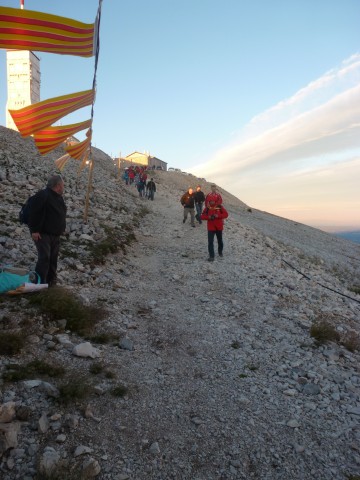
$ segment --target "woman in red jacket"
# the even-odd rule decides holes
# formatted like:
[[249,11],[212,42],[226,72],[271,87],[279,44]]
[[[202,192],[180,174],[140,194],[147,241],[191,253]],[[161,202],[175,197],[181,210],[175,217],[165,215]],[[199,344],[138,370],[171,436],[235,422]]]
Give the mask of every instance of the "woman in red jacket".
[[224,219],[228,218],[228,213],[225,208],[221,205],[216,205],[215,201],[210,200],[208,206],[204,210],[201,215],[201,220],[207,220],[208,238],[208,248],[209,256],[208,261],[214,261],[215,254],[214,251],[214,238],[216,234],[218,245],[218,253],[221,258],[223,255],[223,243],[222,234],[224,223]]

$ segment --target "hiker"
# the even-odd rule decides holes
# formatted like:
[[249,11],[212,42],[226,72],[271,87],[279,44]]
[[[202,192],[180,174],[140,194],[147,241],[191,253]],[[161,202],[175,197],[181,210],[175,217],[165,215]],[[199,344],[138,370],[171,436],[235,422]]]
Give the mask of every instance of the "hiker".
[[211,187],[211,192],[206,195],[205,202],[205,207],[208,207],[209,205],[210,200],[212,200],[214,201],[216,205],[220,205],[223,203],[222,199],[221,194],[217,192],[217,188],[215,184],[212,184]]
[[156,185],[152,178],[147,182],[146,189],[146,195],[148,199],[153,201],[154,199],[154,195],[156,191]]
[[37,250],[38,258],[35,270],[40,277],[42,284],[46,283],[50,286],[56,285],[57,275],[57,264],[60,245],[60,235],[65,232],[66,224],[66,206],[63,198],[64,188],[64,181],[60,175],[52,175],[48,180],[46,189],[41,190],[34,196],[29,214],[29,229]]
[[200,225],[202,222],[201,218],[201,214],[203,209],[203,204],[205,200],[205,196],[203,192],[201,191],[201,187],[202,186],[198,185],[194,194],[194,198],[195,204],[196,213],[195,217],[197,221],[198,221]]
[[195,228],[195,221],[194,223],[195,218],[194,211],[194,196],[193,189],[190,187],[187,192],[185,192],[182,196],[180,201],[184,208],[183,224],[184,223],[185,223],[187,219],[189,212],[190,214],[191,222],[191,226]]
[[138,177],[137,184],[137,189],[140,197],[144,197],[145,195],[145,182],[139,178]]
[[215,256],[214,249],[214,237],[217,236],[218,249],[218,253],[219,257],[223,257],[223,239],[222,235],[224,224],[224,219],[228,218],[228,213],[224,207],[220,204],[216,204],[214,200],[210,200],[208,206],[204,210],[201,216],[201,220],[207,220],[208,240],[208,250],[209,256],[208,261],[214,261]]
[[134,183],[135,173],[133,169],[133,167],[129,167],[128,174],[129,180],[129,184],[132,185]]

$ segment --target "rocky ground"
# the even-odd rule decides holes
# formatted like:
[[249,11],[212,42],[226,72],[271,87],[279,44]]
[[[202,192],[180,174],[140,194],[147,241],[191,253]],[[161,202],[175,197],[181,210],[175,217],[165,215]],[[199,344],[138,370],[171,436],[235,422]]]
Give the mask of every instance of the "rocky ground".
[[[0,475],[3,480],[44,478],[134,480],[150,479],[203,480],[238,479],[360,479],[360,404],[359,343],[360,297],[357,293],[360,283],[360,246],[312,228],[252,209],[220,188],[230,215],[224,230],[225,255],[208,264],[206,225],[183,224],[179,198],[189,185],[196,186],[198,179],[175,172],[153,172],[158,189],[154,202],[138,198],[135,188],[124,186],[108,156],[94,148],[96,167],[88,221],[82,220],[87,179],[85,171],[78,175],[75,162],[64,169],[69,236],[64,240],[59,269],[61,285],[81,298],[84,305],[96,305],[106,309],[106,316],[96,325],[96,334],[106,334],[117,340],[105,344],[87,340],[66,328],[66,320],[50,322],[29,304],[30,296],[0,297],[0,336],[7,332],[22,331],[26,342],[18,355],[0,355],[0,374],[39,358],[62,367],[75,384],[85,379],[92,387],[85,398],[64,404],[58,400],[61,380],[40,375],[20,381],[0,380]],[[0,247],[1,263],[32,269],[37,256],[26,229],[17,222],[18,205],[43,185],[61,151],[40,159],[30,140],[21,140],[18,134],[0,127],[0,192],[1,216]],[[107,256],[105,264],[92,264],[91,245],[99,244],[112,231],[125,247]],[[313,323],[333,327],[337,340],[319,345],[309,333]],[[124,386],[124,396],[113,396],[115,386]],[[207,192],[210,186],[203,180],[199,182]]]

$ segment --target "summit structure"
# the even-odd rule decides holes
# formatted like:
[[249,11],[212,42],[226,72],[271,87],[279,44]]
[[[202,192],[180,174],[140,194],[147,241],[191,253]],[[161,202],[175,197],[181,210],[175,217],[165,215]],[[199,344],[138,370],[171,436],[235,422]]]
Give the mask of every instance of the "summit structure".
[[36,103],[40,101],[40,59],[31,51],[7,50],[7,88],[8,92],[6,110],[6,127],[14,130],[18,130],[8,110],[15,109],[19,109],[31,104]]

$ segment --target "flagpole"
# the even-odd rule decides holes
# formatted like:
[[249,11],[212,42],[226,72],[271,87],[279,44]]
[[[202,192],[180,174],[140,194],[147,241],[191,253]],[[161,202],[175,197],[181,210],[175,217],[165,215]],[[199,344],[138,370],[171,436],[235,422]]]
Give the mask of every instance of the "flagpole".
[[120,179],[120,166],[121,152],[119,152],[118,165],[118,179]]
[[90,193],[92,189],[93,170],[94,166],[94,162],[92,158],[90,158],[89,162],[89,167],[88,184],[87,188],[85,205],[84,218],[84,222],[87,223],[88,217],[89,203],[90,197]]

